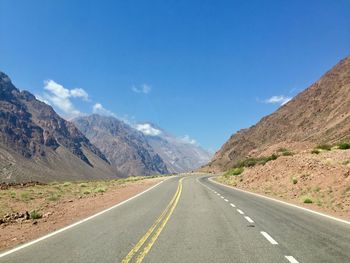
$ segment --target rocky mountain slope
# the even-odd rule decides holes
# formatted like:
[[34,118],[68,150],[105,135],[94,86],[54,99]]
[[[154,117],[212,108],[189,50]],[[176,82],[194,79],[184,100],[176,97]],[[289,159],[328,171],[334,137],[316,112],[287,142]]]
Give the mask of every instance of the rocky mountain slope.
[[148,143],[144,135],[127,124],[113,117],[102,116],[94,114],[94,115],[84,117],[80,117],[73,120],[76,126],[106,155],[111,164],[125,175],[139,175],[162,174],[169,173],[166,165],[162,159],[153,149]]
[[203,149],[199,146],[193,143],[188,142],[180,138],[178,138],[168,133],[162,129],[153,124],[148,123],[144,123],[136,126],[136,127],[147,127],[152,130],[157,132],[152,134],[148,133],[145,133],[148,142],[152,147],[161,157],[165,162],[167,166],[169,171],[173,173],[188,172],[198,168],[208,162],[212,156],[211,154]]
[[201,170],[218,171],[223,171],[228,169],[234,165],[238,160],[242,160],[248,156],[257,156],[269,151],[270,148],[282,143],[293,150],[293,147],[299,148],[309,148],[321,143],[334,143],[350,139],[350,56],[341,61],[316,82],[289,102],[270,115],[264,118],[258,123],[248,129],[243,129],[232,136],[221,148],[215,155],[211,162]]
[[48,105],[38,100],[30,93],[26,91],[19,91],[12,83],[9,77],[0,71],[0,167],[1,171],[0,178],[1,181],[23,181],[34,180],[45,181],[75,179],[88,179],[114,177],[118,174],[110,165],[107,159],[74,125],[74,124],[63,119]]

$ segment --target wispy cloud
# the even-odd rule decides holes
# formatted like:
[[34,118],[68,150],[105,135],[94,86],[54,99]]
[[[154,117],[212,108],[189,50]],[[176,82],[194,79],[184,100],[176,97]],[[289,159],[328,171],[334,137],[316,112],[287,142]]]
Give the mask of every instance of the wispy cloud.
[[131,90],[136,93],[150,94],[148,93],[150,93],[152,89],[150,85],[146,84],[143,84],[138,87],[134,86],[136,85],[132,86]]
[[144,134],[150,136],[156,136],[161,134],[162,132],[159,130],[153,127],[152,126],[152,125],[148,123],[143,123],[145,124],[138,124],[134,127],[138,130]]
[[43,96],[37,96],[38,99],[56,107],[62,111],[68,118],[74,118],[83,114],[77,109],[76,109],[71,100],[71,98],[78,98],[88,102],[89,98],[86,91],[80,88],[68,89],[53,80],[48,80],[44,82],[44,90],[46,91]]
[[190,138],[190,136],[188,135],[183,136],[182,138],[180,138],[182,142],[189,144],[195,145],[196,143],[197,145],[197,141],[194,139]]
[[93,113],[102,115],[107,116],[111,116],[116,117],[116,115],[111,111],[103,107],[101,103],[97,103],[93,105],[92,111]]
[[288,97],[281,95],[279,96],[273,96],[266,100],[264,100],[264,103],[273,104],[280,104],[281,106],[289,102],[292,98],[293,97]]

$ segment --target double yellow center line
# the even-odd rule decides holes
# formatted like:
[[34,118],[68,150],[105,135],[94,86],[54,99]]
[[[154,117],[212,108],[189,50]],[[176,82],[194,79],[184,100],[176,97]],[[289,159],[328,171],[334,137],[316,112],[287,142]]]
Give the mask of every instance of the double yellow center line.
[[177,191],[168,205],[162,213],[144,235],[138,242],[130,251],[127,255],[122,261],[122,263],[127,263],[131,261],[136,255],[143,246],[143,250],[138,254],[135,262],[138,263],[142,262],[144,258],[151,249],[154,244],[171,216],[180,198],[182,190],[182,180],[185,178],[181,178],[178,184]]

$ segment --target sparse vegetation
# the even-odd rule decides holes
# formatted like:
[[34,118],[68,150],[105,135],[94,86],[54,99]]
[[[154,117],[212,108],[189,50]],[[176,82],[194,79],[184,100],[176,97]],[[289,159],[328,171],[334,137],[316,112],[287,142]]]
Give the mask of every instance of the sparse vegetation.
[[98,193],[102,193],[106,192],[106,188],[102,187],[99,187],[95,189],[94,192]]
[[316,148],[316,149],[321,150],[330,151],[332,148],[332,146],[328,144],[320,144],[322,145],[318,145]]
[[228,171],[223,175],[227,177],[230,176],[236,176],[241,174],[242,172],[243,174],[244,168],[242,167],[236,167],[238,168],[234,168]]
[[34,210],[30,212],[30,219],[34,220],[42,218],[42,214],[35,210]]
[[54,202],[59,200],[60,196],[61,195],[55,194],[50,194],[52,195],[48,197],[47,200],[50,201]]
[[277,153],[279,153],[284,156],[291,156],[293,155],[293,151],[292,153],[289,149],[285,148],[279,148],[277,151]]
[[313,154],[319,154],[320,152],[320,150],[316,149],[314,149],[310,152]]
[[297,184],[298,180],[297,178],[293,177],[292,180],[293,184]]
[[244,160],[237,162],[234,166],[234,168],[241,168],[248,167],[252,167],[258,164],[263,165],[270,161],[275,160],[279,157],[277,156],[279,155],[273,154],[270,156],[261,157],[255,158],[248,158]]
[[337,148],[343,150],[350,149],[350,144],[348,143],[341,143],[337,145],[339,147]]
[[307,197],[308,198],[304,198],[303,203],[309,204],[313,203],[313,200],[312,199]]
[[342,164],[345,165],[349,165],[350,164],[350,160],[345,160],[347,161],[343,161]]

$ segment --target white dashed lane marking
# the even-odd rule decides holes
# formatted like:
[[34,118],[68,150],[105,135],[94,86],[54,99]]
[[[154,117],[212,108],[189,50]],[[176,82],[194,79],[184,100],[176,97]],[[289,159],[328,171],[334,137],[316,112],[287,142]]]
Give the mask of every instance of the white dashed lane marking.
[[273,245],[278,245],[277,241],[276,241],[267,233],[263,231],[261,231],[261,234]]
[[292,256],[285,256],[287,260],[291,263],[300,263]]
[[237,208],[237,212],[241,214],[242,216],[244,213],[242,210],[238,209]]
[[245,215],[245,219],[250,223],[254,223],[254,222],[250,217],[246,216]]
[[[261,231],[260,233],[273,245],[278,245],[278,242],[271,237],[267,232]],[[286,259],[291,263],[300,263],[292,256],[285,256]],[[206,186],[211,191],[218,196],[220,196],[226,202],[230,202],[224,196],[222,196],[217,192],[213,189],[210,188]],[[253,224],[255,222],[248,216],[244,216],[244,217],[249,223]],[[244,215],[244,213],[242,210],[238,209],[236,209],[239,214]],[[231,203],[230,204],[230,206],[235,208],[236,207],[235,204]]]

